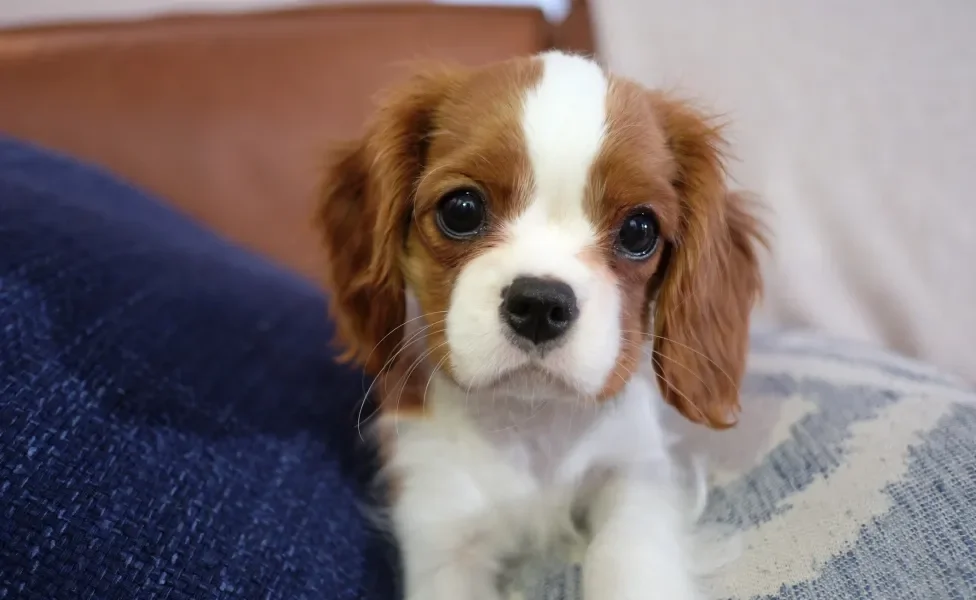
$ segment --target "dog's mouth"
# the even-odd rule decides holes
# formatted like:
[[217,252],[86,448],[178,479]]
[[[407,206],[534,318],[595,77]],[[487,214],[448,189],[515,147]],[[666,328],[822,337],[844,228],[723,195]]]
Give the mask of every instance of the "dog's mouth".
[[539,360],[534,359],[506,371],[476,386],[481,390],[490,390],[507,395],[516,396],[523,396],[530,399],[543,396],[555,398],[576,398],[583,393],[575,383],[560,373],[550,368]]

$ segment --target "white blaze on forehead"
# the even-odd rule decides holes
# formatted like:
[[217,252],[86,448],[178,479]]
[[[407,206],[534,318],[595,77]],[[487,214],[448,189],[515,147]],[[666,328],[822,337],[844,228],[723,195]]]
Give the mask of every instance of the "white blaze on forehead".
[[[567,284],[573,289],[579,310],[578,318],[559,346],[547,353],[542,361],[547,369],[590,397],[602,390],[616,363],[620,345],[620,299],[616,284],[581,258],[581,253],[597,241],[597,233],[585,210],[586,194],[592,165],[600,153],[605,135],[608,82],[603,70],[594,61],[553,51],[540,56],[541,75],[537,83],[525,92],[522,105],[521,126],[531,174],[531,185],[524,210],[504,225],[504,242],[473,258],[462,269],[455,282],[445,327],[453,373],[462,386],[477,386],[536,360],[513,343],[500,309],[505,289],[519,276],[551,277]],[[545,391],[534,388],[522,391],[530,398]],[[557,393],[564,394],[566,388],[556,387]]]
[[601,67],[592,60],[559,52],[549,52],[541,55],[542,75],[535,87],[527,92],[523,106],[522,127],[534,185],[527,212],[537,213],[535,217],[563,227],[588,225],[584,209],[584,198],[591,167],[599,152],[605,135],[608,81]]

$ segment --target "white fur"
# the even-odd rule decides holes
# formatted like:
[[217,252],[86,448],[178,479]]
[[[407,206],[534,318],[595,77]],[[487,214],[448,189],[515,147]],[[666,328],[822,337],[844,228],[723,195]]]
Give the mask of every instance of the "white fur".
[[[399,419],[384,416],[380,426],[396,429],[396,450],[387,468],[399,478],[398,494],[391,517],[403,557],[407,600],[500,600],[495,578],[506,563],[546,554],[584,554],[584,598],[588,600],[698,599],[692,562],[690,526],[697,515],[694,501],[683,498],[656,407],[664,404],[646,377],[636,377],[614,401],[600,405],[581,401],[574,405],[546,399],[532,403],[521,397],[501,396],[489,391],[468,392],[436,373],[427,392],[427,418]],[[573,517],[583,516],[588,526],[580,532]]]
[[[540,83],[523,100],[523,131],[532,165],[532,191],[526,211],[508,226],[506,242],[466,264],[456,282],[447,317],[447,341],[455,382],[434,369],[425,398],[425,416],[416,419],[386,415],[379,424],[396,435],[389,468],[399,481],[391,518],[403,554],[407,600],[498,600],[498,571],[512,559],[584,546],[584,591],[586,600],[691,600],[698,598],[688,546],[688,502],[682,501],[657,408],[663,404],[650,372],[636,373],[618,396],[602,404],[593,399],[611,376],[620,348],[620,294],[613,279],[581,260],[580,253],[595,241],[595,232],[584,211],[584,195],[589,169],[603,142],[606,111],[607,78],[595,63],[579,58],[551,52],[541,57],[544,68]],[[565,343],[542,358],[531,358],[507,339],[498,314],[502,290],[518,275],[543,275],[570,283],[577,296],[580,314]],[[498,382],[498,378],[533,363],[538,370]]]

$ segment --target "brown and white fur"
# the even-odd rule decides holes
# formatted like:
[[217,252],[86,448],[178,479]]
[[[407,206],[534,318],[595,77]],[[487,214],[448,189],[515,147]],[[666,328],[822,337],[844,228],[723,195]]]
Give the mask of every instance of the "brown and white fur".
[[[547,552],[570,540],[584,540],[583,583],[586,600],[699,599],[696,557],[689,550],[686,513],[660,412],[668,404],[692,421],[720,429],[734,424],[738,411],[738,386],[745,364],[749,312],[761,287],[754,250],[760,236],[745,199],[726,190],[718,129],[687,104],[609,73],[587,58],[552,52],[475,69],[433,71],[415,76],[385,99],[362,139],[339,150],[328,165],[319,216],[328,262],[326,277],[344,356],[379,376],[374,388],[381,405],[376,431],[392,484],[390,516],[401,551],[408,600],[495,600],[500,566],[526,553]],[[566,283],[574,296],[573,321],[565,334],[543,348],[516,338],[500,313],[515,279]],[[473,190],[486,206],[484,228],[462,240],[445,235],[437,214],[444,199],[459,189]],[[618,231],[634,210],[655,215],[661,237],[652,254],[639,259],[620,254]]]

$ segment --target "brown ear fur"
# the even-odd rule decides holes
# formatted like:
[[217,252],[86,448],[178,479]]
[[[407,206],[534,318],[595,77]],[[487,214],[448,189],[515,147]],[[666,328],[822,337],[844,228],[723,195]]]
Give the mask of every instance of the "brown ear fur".
[[340,148],[333,153],[326,168],[316,218],[323,237],[326,262],[325,282],[331,293],[330,309],[337,326],[337,340],[345,349],[342,359],[360,364],[374,375],[385,365],[402,339],[401,327],[405,318],[405,290],[399,263],[413,202],[414,188],[423,168],[427,137],[432,127],[437,107],[458,79],[458,75],[447,72],[433,72],[416,76],[384,100],[362,139]]
[[727,191],[720,151],[723,141],[717,129],[686,105],[660,96],[653,96],[652,101],[662,123],[678,168],[672,181],[682,202],[682,224],[679,235],[669,249],[663,280],[658,291],[654,323],[655,332],[654,363],[664,398],[690,420],[716,428],[730,427],[736,423],[739,406],[738,389],[746,364],[750,312],[762,288],[755,245],[763,242],[759,223],[751,213],[745,197]]

